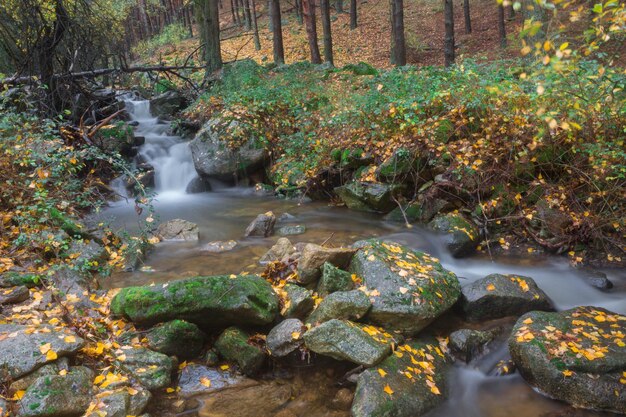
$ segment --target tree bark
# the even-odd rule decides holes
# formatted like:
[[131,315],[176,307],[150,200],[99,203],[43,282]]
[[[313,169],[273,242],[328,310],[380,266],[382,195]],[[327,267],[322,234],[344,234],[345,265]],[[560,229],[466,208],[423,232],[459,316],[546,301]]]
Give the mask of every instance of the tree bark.
[[498,4],[498,28],[500,43],[501,48],[505,48],[507,44],[506,33],[505,22],[504,11],[504,7],[502,3]]
[[46,27],[43,32],[40,43],[37,49],[37,58],[39,69],[41,83],[47,87],[46,96],[47,105],[51,114],[56,114],[61,108],[61,98],[57,89],[56,79],[54,77],[54,64],[57,46],[60,43],[69,24],[69,17],[63,3],[63,0],[55,0],[55,20],[52,28]]
[[306,28],[308,42],[311,55],[311,62],[314,64],[319,64],[322,62],[318,45],[317,31],[316,28],[315,5],[315,0],[302,0],[303,11]]
[[404,29],[403,6],[403,0],[390,0],[391,10],[391,64],[398,66],[402,66],[406,65],[406,49]]
[[472,31],[471,24],[470,5],[469,0],[464,0],[463,3],[464,18],[465,26],[465,33],[469,35]]
[[247,30],[251,30],[252,26],[252,21],[250,5],[250,0],[243,0],[244,8],[244,28]]
[[302,1],[304,0],[295,0],[295,11],[297,19],[300,25],[304,24],[303,13],[303,6]]
[[320,11],[323,31],[324,53],[324,61],[330,65],[334,65],[333,57],[332,42],[332,36],[330,16],[330,0],[320,0]]
[[250,0],[251,8],[252,25],[253,31],[254,40],[255,48],[257,51],[261,49],[261,45],[260,40],[257,20],[256,11],[256,5],[255,0]]
[[223,64],[221,56],[219,17],[218,0],[196,0],[200,6],[202,21],[201,28],[202,32],[201,37],[205,44],[204,51],[206,66],[206,75],[207,77],[215,71],[221,68]]
[[357,0],[350,0],[350,29],[353,30],[357,28]]
[[284,50],[282,32],[282,28],[280,4],[280,0],[270,0],[269,7],[270,19],[273,37],[273,56],[275,64],[284,64],[285,60],[284,55]]
[[335,0],[335,9],[337,13],[342,13],[344,12],[343,7],[343,0]]
[[455,46],[454,27],[453,4],[453,0],[444,0],[444,23],[445,27],[444,46],[444,59],[446,67],[453,65],[455,60]]

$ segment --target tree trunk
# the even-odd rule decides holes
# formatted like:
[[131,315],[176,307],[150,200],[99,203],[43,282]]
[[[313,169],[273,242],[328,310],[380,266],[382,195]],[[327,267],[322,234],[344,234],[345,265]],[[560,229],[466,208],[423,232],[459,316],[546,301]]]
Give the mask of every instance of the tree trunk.
[[138,7],[139,13],[142,29],[142,31],[144,35],[144,39],[146,39],[152,35],[148,19],[146,8],[146,0],[139,0],[138,3]]
[[250,0],[243,0],[244,8],[244,28],[247,30],[251,30],[252,26],[252,22],[250,4]]
[[508,19],[509,20],[511,21],[515,19],[515,14],[516,14],[513,3],[511,4],[509,8],[509,12]]
[[261,45],[260,40],[258,28],[256,12],[256,5],[255,0],[250,0],[251,8],[252,25],[253,31],[254,40],[255,48],[257,51],[261,49]]
[[218,0],[196,0],[196,4],[200,6],[202,20],[201,29],[202,32],[201,37],[205,44],[204,53],[206,64],[206,77],[222,67],[220,40],[219,15]]
[[469,0],[464,0],[463,3],[464,18],[465,24],[465,33],[469,35],[472,31],[471,25],[470,6]]
[[193,37],[193,15],[191,9],[191,7],[187,6],[183,11],[184,15],[186,16],[186,20],[188,25],[189,35],[191,37]]
[[303,6],[302,1],[304,0],[295,0],[295,10],[297,19],[300,25],[302,25],[304,23],[303,14]]
[[62,104],[60,95],[57,89],[57,83],[54,77],[54,64],[57,46],[60,43],[69,24],[70,19],[64,6],[62,0],[55,0],[55,20],[52,28],[46,27],[43,32],[37,51],[37,58],[39,69],[41,83],[47,87],[46,94],[46,103],[50,114],[56,114],[61,110]]
[[398,66],[402,66],[406,65],[406,50],[403,15],[403,0],[390,0],[391,10],[391,64]]
[[336,0],[335,3],[335,9],[337,13],[342,13],[344,12],[343,7],[343,0]]
[[301,0],[302,2],[303,11],[306,28],[308,42],[311,55],[311,62],[314,64],[319,64],[322,62],[318,45],[317,32],[316,28],[315,5],[314,0]]
[[352,30],[357,28],[357,0],[350,0],[350,29],[353,29]]
[[231,8],[231,12],[233,24],[237,23],[238,19],[236,18],[238,17],[235,12],[236,8],[235,4],[235,0],[230,0]]
[[333,57],[332,44],[332,36],[330,16],[330,0],[320,0],[320,9],[321,19],[323,31],[324,53],[324,61],[330,65],[334,65]]
[[454,27],[453,4],[453,0],[444,0],[444,22],[445,26],[444,49],[445,66],[447,67],[453,65],[455,60],[455,48]]
[[498,4],[498,29],[499,33],[500,45],[503,48],[505,48],[507,44],[506,33],[504,13],[504,7],[502,3]]
[[270,19],[273,37],[273,56],[275,64],[284,64],[285,60],[284,55],[284,50],[282,32],[282,28],[280,4],[279,0],[270,0],[269,7]]

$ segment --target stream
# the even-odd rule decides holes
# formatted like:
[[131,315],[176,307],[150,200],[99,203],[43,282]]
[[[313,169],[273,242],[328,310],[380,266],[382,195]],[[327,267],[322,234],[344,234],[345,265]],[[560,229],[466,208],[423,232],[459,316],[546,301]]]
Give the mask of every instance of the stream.
[[[626,315],[626,272],[619,270],[604,271],[615,286],[610,292],[603,292],[590,286],[578,272],[570,267],[565,258],[545,255],[507,256],[492,260],[485,254],[468,259],[455,259],[448,254],[439,237],[419,227],[408,229],[402,225],[383,221],[381,216],[351,211],[342,207],[330,207],[327,203],[280,199],[257,194],[253,188],[220,188],[212,183],[214,191],[200,194],[185,194],[186,185],[196,176],[188,144],[181,137],[169,135],[169,125],[161,122],[149,113],[149,101],[127,100],[127,108],[133,120],[137,121],[136,136],[145,136],[146,142],[140,149],[141,156],[155,168],[155,215],[157,223],[180,217],[199,225],[200,240],[196,242],[159,243],[149,255],[143,268],[134,272],[119,272],[102,282],[104,287],[112,288],[157,283],[198,275],[211,275],[262,271],[258,260],[277,240],[276,236],[265,238],[243,238],[245,227],[260,213],[272,210],[278,216],[289,212],[293,217],[279,225],[297,224],[306,226],[305,234],[289,237],[294,242],[302,241],[320,243],[326,241],[335,246],[350,244],[362,238],[379,237],[392,240],[436,256],[444,267],[456,273],[463,285],[492,273],[509,273],[530,276],[552,299],[559,310],[581,305],[601,307]],[[591,411],[574,411],[565,404],[551,400],[532,390],[517,373],[506,376],[489,376],[489,371],[500,360],[507,356],[506,344],[502,343],[480,359],[467,365],[457,362],[452,372],[450,398],[444,405],[429,413],[428,417],[555,417],[559,416],[596,417],[610,415]],[[330,404],[338,389],[334,384],[342,374],[334,371],[332,363],[326,367],[303,367],[287,371],[276,369],[269,372],[258,386],[240,391],[232,402],[212,396],[198,397],[198,403],[192,411],[198,416],[348,416],[350,412],[333,410]],[[136,233],[147,213],[137,216],[132,199],[111,203],[98,217],[131,234]],[[290,386],[291,392],[277,414],[261,404],[272,404],[272,387]],[[210,242],[236,240],[238,245],[232,250],[220,253],[209,252],[206,248]],[[449,323],[457,328],[463,323]]]

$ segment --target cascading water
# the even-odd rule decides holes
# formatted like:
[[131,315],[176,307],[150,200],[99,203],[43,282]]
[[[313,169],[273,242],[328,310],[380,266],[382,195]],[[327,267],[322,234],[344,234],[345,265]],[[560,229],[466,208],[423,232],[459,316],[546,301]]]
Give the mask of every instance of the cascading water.
[[138,100],[129,97],[125,99],[127,111],[133,121],[138,122],[135,131],[136,136],[145,137],[145,144],[140,147],[139,154],[145,162],[154,168],[155,176],[155,190],[161,196],[165,194],[183,194],[189,182],[197,176],[188,142],[184,141],[181,137],[169,134],[169,125],[159,121],[158,117],[154,117],[150,111],[150,102],[146,100]]

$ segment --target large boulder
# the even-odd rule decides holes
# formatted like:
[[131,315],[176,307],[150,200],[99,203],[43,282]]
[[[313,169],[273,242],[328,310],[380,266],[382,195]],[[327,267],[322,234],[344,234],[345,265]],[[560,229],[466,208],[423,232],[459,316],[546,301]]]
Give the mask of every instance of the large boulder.
[[348,321],[333,319],[310,329],[304,335],[305,346],[313,352],[340,360],[344,360],[366,366],[373,366],[389,355],[392,347],[396,342],[391,335],[378,328],[360,325]]
[[312,283],[318,280],[321,274],[321,268],[327,262],[339,268],[346,268],[350,262],[356,250],[352,248],[328,248],[315,244],[310,243],[306,245],[302,251],[302,254],[298,263],[298,282],[304,284]]
[[441,404],[446,399],[447,389],[447,377],[450,360],[436,341],[418,340],[399,346],[395,352],[376,367],[366,370],[359,375],[351,411],[353,417],[419,417]]
[[478,246],[480,242],[480,235],[476,226],[459,214],[451,213],[435,217],[428,226],[432,229],[445,235],[445,243],[448,249],[454,257],[464,257],[472,254]]
[[178,319],[189,321],[203,327],[216,327],[240,324],[245,325],[262,325],[272,323],[278,311],[278,298],[269,283],[256,275],[222,276],[198,277],[174,281],[162,285],[124,288],[114,298],[111,303],[111,312],[119,316],[123,316],[138,324],[147,325]]
[[416,334],[455,304],[460,294],[460,287],[457,277],[451,272],[443,268],[438,260],[423,252],[415,251],[393,242],[387,242],[373,239],[359,242],[354,246],[361,247],[350,263],[350,271],[362,279],[363,284],[372,301],[372,307],[366,319],[373,323],[392,330],[398,330],[408,334]]
[[17,379],[60,357],[73,355],[84,346],[84,340],[68,329],[60,330],[45,326],[39,327],[26,326],[11,324],[0,324],[0,383]]
[[172,240],[195,241],[199,240],[199,230],[197,224],[181,219],[174,219],[163,223],[158,226],[156,234],[163,240]]
[[180,359],[190,359],[199,355],[202,350],[206,336],[195,324],[180,320],[172,320],[156,327],[152,329],[145,335],[148,342],[148,347],[153,350],[164,354],[178,357]]
[[40,377],[27,389],[19,403],[19,409],[17,413],[18,417],[77,417],[83,415],[89,406],[92,396],[92,384],[94,376],[93,371],[83,366],[72,368],[70,372],[64,375],[53,375]]
[[359,211],[376,212],[386,213],[392,210],[396,205],[394,198],[401,190],[401,186],[397,184],[391,184],[375,183],[354,181],[348,184],[335,188],[334,191],[348,208]]
[[265,362],[266,357],[265,350],[260,346],[250,341],[250,334],[236,327],[229,327],[219,337],[215,343],[215,348],[221,357],[229,361],[235,362],[243,374],[252,375],[258,372]]
[[343,319],[356,321],[362,318],[369,310],[372,304],[369,298],[363,291],[356,290],[350,291],[341,291],[335,292],[325,297],[311,315],[307,318],[306,322],[312,324],[321,323],[333,319]]
[[563,312],[547,312],[533,311],[520,317],[514,327],[509,342],[510,353],[521,374],[528,383],[547,396],[569,403],[576,407],[626,414],[626,330],[626,317],[601,308],[589,307],[577,307]]
[[185,98],[178,92],[170,90],[152,98],[150,101],[150,112],[155,116],[165,119],[170,119],[173,115],[186,106],[187,103]]
[[148,390],[157,390],[162,389],[170,385],[172,380],[172,375],[176,370],[178,364],[176,360],[164,354],[152,351],[145,348],[133,348],[124,350],[124,360],[118,363],[120,368],[131,374],[137,380]]
[[463,287],[460,305],[468,321],[479,321],[510,316],[518,316],[532,310],[553,310],[552,303],[546,294],[540,289],[532,278],[515,275],[491,274]]
[[0,305],[7,304],[14,304],[22,302],[29,298],[29,289],[25,286],[18,286],[4,289],[0,289]]
[[[218,126],[219,122],[215,120],[208,121],[190,143],[195,169],[202,178],[211,178],[223,181],[233,182],[238,178],[254,173],[262,168],[266,159],[266,150],[253,138],[237,147],[232,147],[224,137]],[[228,129],[236,128],[236,124],[232,122]]]

